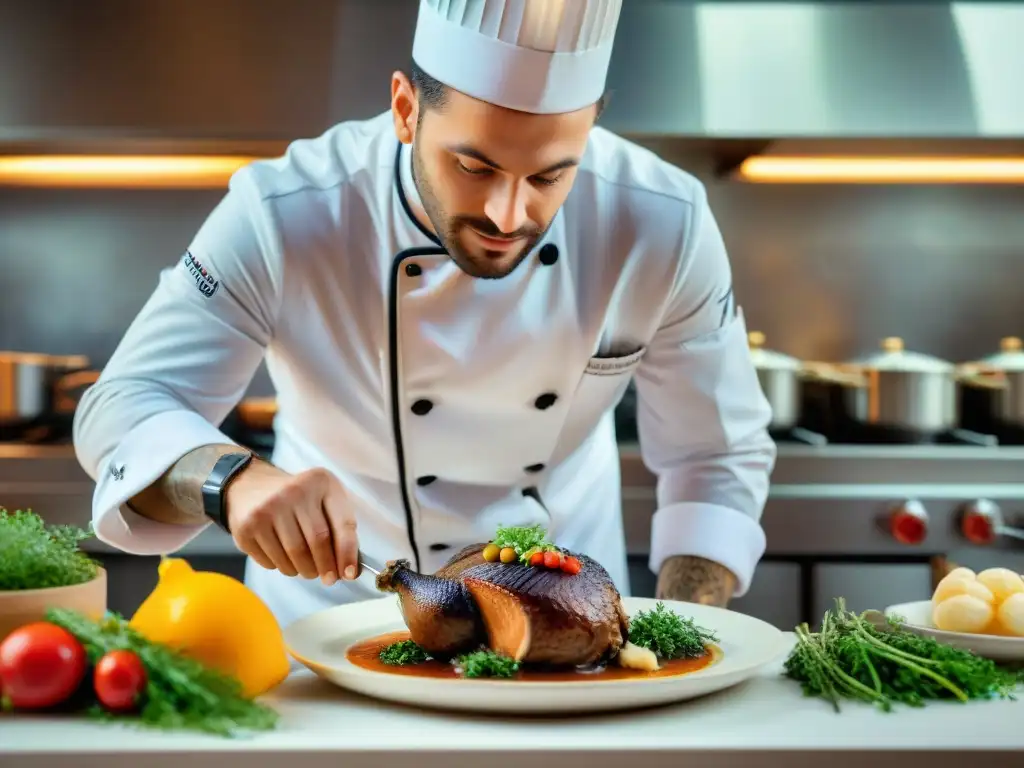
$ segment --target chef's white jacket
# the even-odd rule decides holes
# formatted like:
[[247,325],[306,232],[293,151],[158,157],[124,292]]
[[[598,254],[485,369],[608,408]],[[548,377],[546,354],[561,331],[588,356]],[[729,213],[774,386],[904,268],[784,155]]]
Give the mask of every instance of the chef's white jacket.
[[[738,575],[738,595],[746,592],[766,544],[760,521],[776,450],[766,431],[771,414],[751,363],[742,313],[735,305],[726,251],[701,183],[646,150],[595,127],[572,190],[538,248],[508,278],[473,280],[452,263],[439,243],[412,215],[419,203],[409,173],[409,149],[394,137],[389,113],[368,121],[341,123],[317,138],[294,142],[282,158],[256,162],[234,174],[230,188],[174,266],[169,267],[76,414],[74,441],[81,464],[96,481],[93,514],[97,538],[127,553],[174,553],[204,529],[155,523],[132,512],[125,503],[189,451],[205,444],[231,442],[217,427],[242,396],[264,357],[279,399],[273,463],[290,472],[325,466],[340,479],[355,510],[361,549],[373,560],[404,558],[431,572],[465,544],[489,540],[498,524],[543,524],[559,545],[589,554],[604,565],[623,594],[629,593],[621,508],[619,462],[612,411],[635,376],[640,443],[646,465],[659,476],[649,562],[654,572],[672,555],[696,555],[719,562]],[[370,577],[329,586],[263,569],[249,560],[245,579],[284,623],[332,604],[378,596]]]

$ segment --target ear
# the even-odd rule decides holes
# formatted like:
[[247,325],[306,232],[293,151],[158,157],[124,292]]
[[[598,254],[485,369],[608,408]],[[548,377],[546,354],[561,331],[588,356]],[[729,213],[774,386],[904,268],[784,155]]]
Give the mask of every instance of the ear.
[[396,136],[403,144],[411,144],[415,135],[418,118],[418,99],[413,85],[406,75],[400,71],[393,72],[391,84],[391,108]]

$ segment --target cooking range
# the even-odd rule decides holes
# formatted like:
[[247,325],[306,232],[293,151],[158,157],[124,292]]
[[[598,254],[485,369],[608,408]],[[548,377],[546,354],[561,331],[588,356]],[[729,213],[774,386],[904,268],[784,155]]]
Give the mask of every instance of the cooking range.
[[[766,554],[754,582],[771,578],[773,564],[786,564],[797,570],[793,583],[764,588],[758,600],[777,599],[799,604],[799,619],[813,625],[833,597],[845,595],[854,606],[859,589],[863,608],[928,597],[922,593],[958,562],[975,567],[1004,566],[1023,570],[1024,543],[1017,538],[1024,529],[1024,441],[1001,445],[991,437],[982,444],[954,433],[936,435],[930,443],[895,433],[862,431],[836,435],[817,434],[814,443],[800,429],[791,434],[774,434],[778,447],[778,458],[762,521],[768,538]],[[643,465],[637,444],[621,446],[626,528],[632,555],[646,556],[650,514],[654,513],[654,478]],[[832,587],[822,587],[822,574],[836,573]],[[753,601],[750,612],[762,613],[767,609]]]
[[[769,579],[773,565],[784,564],[798,572],[791,587],[763,588],[753,609],[760,613],[767,597],[799,603],[799,618],[813,624],[834,596],[847,596],[852,606],[861,580],[863,608],[927,598],[929,587],[957,562],[974,567],[1005,566],[1024,572],[1024,416],[1014,405],[1019,397],[1020,344],[1004,339],[999,366],[956,365],[905,350],[900,339],[884,339],[881,354],[843,365],[805,363],[765,349],[763,336],[753,333],[750,348],[774,416],[770,431],[779,451],[763,519],[768,549],[755,581]],[[632,555],[640,556],[647,550],[645,517],[654,512],[654,477],[644,468],[636,441],[631,392],[617,414],[622,445],[625,522]],[[828,572],[843,574],[826,580]]]

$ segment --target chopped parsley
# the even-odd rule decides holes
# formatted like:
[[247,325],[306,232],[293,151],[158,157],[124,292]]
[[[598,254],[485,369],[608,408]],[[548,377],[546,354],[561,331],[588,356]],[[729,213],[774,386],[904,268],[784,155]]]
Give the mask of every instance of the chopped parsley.
[[380,651],[379,656],[382,663],[392,666],[399,666],[423,663],[429,658],[426,652],[412,640],[404,640],[388,645]]
[[665,606],[663,602],[658,602],[653,610],[639,611],[629,622],[629,641],[635,645],[649,649],[659,657],[667,660],[683,658],[697,658],[707,653],[706,644],[717,642],[717,636],[709,630],[697,626],[692,619],[683,618]]
[[456,661],[456,665],[461,671],[463,677],[471,678],[488,677],[510,678],[514,677],[520,666],[519,662],[489,650],[484,649],[461,656]]

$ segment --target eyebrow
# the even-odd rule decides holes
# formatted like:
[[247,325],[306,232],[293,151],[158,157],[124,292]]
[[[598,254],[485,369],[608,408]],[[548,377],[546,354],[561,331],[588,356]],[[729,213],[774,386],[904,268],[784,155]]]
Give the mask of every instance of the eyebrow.
[[[471,146],[466,144],[459,144],[446,147],[450,152],[470,157],[496,170],[503,171],[504,169],[496,162],[490,159],[483,153]],[[542,170],[536,172],[531,175],[543,175],[567,168],[573,167],[579,165],[579,159],[574,157],[568,157],[553,164]]]

